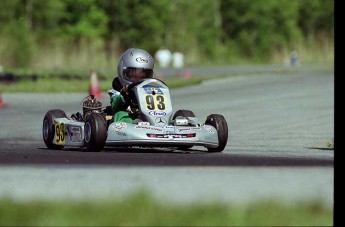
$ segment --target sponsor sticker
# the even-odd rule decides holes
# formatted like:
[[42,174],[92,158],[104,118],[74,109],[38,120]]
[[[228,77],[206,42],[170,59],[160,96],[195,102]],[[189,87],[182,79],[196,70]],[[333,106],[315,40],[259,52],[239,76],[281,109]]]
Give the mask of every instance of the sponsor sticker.
[[204,130],[207,130],[210,134],[214,134],[215,132],[214,128],[212,128],[214,127],[207,125],[202,126],[206,129]]
[[168,135],[172,134],[176,134],[176,127],[174,126],[169,126],[167,125],[163,127],[163,133]]
[[127,124],[123,122],[116,122],[114,126],[115,133],[116,132],[123,132],[121,131],[127,127]]
[[138,122],[138,125],[146,125],[147,126],[151,124],[148,122]]
[[166,112],[162,111],[156,111],[155,110],[147,112],[150,114],[148,115],[159,116],[165,116],[166,114]]
[[151,126],[141,125],[136,125],[135,128],[140,129],[153,130],[162,132],[161,131],[163,130],[160,128],[155,127]]
[[70,126],[66,129],[68,130],[69,137],[72,142],[81,142],[82,140],[81,132],[81,128],[79,127]]
[[143,87],[146,93],[149,94],[153,94],[151,93],[158,94],[163,94],[163,93],[159,86],[144,85]]
[[138,63],[148,63],[148,59],[143,57],[137,57],[136,60]]
[[201,130],[201,128],[199,127],[188,127],[184,128],[178,128],[178,130],[179,132],[193,130]]
[[127,134],[123,132],[116,132],[118,135],[123,136],[127,136]]
[[155,123],[158,125],[163,126],[167,124],[167,122],[164,118],[158,117],[157,119],[156,117]]
[[195,137],[196,134],[195,133],[187,134],[153,134],[147,133],[147,136],[151,138],[166,138],[170,139],[179,138],[188,138]]

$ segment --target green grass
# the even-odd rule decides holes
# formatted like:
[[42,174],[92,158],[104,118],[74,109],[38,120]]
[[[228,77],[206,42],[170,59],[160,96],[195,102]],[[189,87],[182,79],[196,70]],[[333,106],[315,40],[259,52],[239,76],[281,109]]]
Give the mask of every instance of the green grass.
[[[0,92],[12,93],[17,92],[24,92],[35,93],[40,92],[44,93],[73,92],[87,92],[89,88],[89,80],[80,80],[74,79],[68,80],[56,78],[40,78],[35,81],[29,80],[23,80],[19,82],[13,83],[0,83]],[[164,80],[170,89],[180,87],[187,86],[200,83],[207,78],[192,78],[187,80],[183,79],[170,79]],[[111,87],[112,79],[107,80],[99,80],[99,85],[102,92],[106,92]]]
[[[14,70],[13,73],[17,75],[28,75],[27,79],[23,79],[16,82],[8,83],[0,82],[0,93],[7,93],[22,92],[35,93],[39,92],[44,93],[75,92],[88,92],[90,82],[88,74],[90,73],[80,70],[70,70],[57,72],[53,73],[48,71],[40,71],[42,72],[19,70]],[[206,76],[193,76],[187,79],[178,76],[174,77],[167,77],[162,79],[168,86],[171,89],[199,84],[206,80],[219,79],[219,78],[240,76],[259,75],[259,74],[266,75],[276,75],[281,74],[287,75],[297,73],[302,73],[305,71],[313,71],[317,73],[334,73],[334,68],[332,64],[320,64],[318,65],[307,65],[300,67],[282,67],[272,72],[268,67],[267,72],[236,73],[238,74],[230,73],[228,75]],[[106,92],[111,86],[113,78],[109,76],[103,76],[106,75],[111,75],[111,70],[98,70],[99,78],[99,85],[102,92]],[[30,79],[29,75],[40,75],[37,80],[34,81]],[[72,78],[70,79],[59,78],[59,75],[70,75]],[[73,78],[73,76],[79,76],[80,79]]]
[[86,200],[77,202],[69,201],[54,201],[48,200],[20,202],[9,199],[0,199],[0,225],[3,226],[118,226],[287,226],[291,225],[300,226],[333,226],[333,211],[324,207],[321,203],[317,202],[291,204],[289,205],[272,201],[267,201],[257,202],[247,205],[234,205],[216,202],[211,203],[179,205],[166,203],[158,201],[145,192],[141,191],[134,194],[123,199],[107,199],[96,201]]

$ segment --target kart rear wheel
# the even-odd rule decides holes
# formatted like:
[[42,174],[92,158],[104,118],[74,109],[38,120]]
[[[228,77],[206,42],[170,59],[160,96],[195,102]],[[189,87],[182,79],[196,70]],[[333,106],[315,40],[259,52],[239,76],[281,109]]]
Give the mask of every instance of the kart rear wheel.
[[219,152],[223,151],[227,143],[228,139],[228,128],[227,123],[225,119],[222,115],[218,114],[212,114],[207,117],[205,124],[208,125],[215,127],[218,133],[218,142],[219,146],[215,148],[207,148],[209,152]]
[[105,119],[102,115],[95,113],[91,113],[88,117],[85,123],[84,129],[85,137],[84,141],[88,151],[98,152],[102,150],[104,147],[107,136],[107,124]]
[[[175,120],[176,118],[180,116],[183,117],[195,117],[195,115],[192,111],[188,110],[179,110],[177,111],[176,111],[172,119]],[[179,146],[178,148],[182,150],[189,150],[187,149],[194,147],[192,146],[184,145],[186,146]]]
[[55,129],[54,120],[57,118],[67,118],[65,112],[59,109],[52,109],[54,110],[49,110],[45,115],[43,122],[43,127],[42,131],[43,137],[44,142],[47,147],[47,148],[56,150],[61,149],[65,146],[63,145],[59,145],[53,144],[53,142],[55,134]]

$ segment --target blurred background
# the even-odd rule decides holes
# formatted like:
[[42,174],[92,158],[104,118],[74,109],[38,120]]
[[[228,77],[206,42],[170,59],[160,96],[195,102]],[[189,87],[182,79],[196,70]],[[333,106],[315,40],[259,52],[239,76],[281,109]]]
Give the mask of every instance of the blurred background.
[[332,63],[334,59],[334,0],[200,0],[44,0],[0,0],[0,65],[8,71],[18,69],[39,71],[44,70],[49,71],[71,69],[110,68],[114,71],[120,54],[130,47],[142,48],[150,52],[153,56],[161,49],[166,49],[173,53],[183,53],[184,64],[190,66],[209,65],[282,64],[290,58],[291,53],[295,51],[304,63]]

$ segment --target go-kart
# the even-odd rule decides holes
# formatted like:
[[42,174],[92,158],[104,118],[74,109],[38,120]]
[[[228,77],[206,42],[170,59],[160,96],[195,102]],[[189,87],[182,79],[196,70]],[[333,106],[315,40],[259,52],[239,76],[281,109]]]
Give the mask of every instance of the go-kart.
[[219,114],[210,114],[204,122],[200,122],[191,110],[177,110],[173,115],[173,112],[169,89],[165,83],[157,79],[145,79],[136,83],[132,83],[128,88],[132,98],[127,98],[129,105],[129,111],[137,117],[132,123],[120,122],[111,122],[112,114],[108,107],[104,108],[101,102],[91,95],[83,99],[81,103],[82,111],[67,118],[65,111],[58,109],[49,110],[45,115],[43,122],[43,139],[46,146],[50,149],[61,149],[65,147],[86,147],[88,151],[101,151],[105,146],[118,147],[172,147],[183,150],[186,150],[194,146],[201,146],[206,147],[209,152],[220,152],[224,150],[228,140],[228,127],[225,118]]

